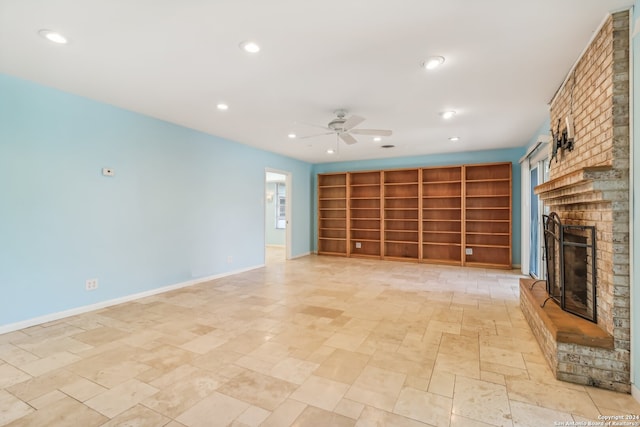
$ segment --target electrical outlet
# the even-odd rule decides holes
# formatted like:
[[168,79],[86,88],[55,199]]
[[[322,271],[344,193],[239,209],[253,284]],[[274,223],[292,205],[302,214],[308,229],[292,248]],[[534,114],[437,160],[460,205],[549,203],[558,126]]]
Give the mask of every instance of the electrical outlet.
[[356,242],[355,244],[355,248],[358,249],[360,249],[362,247],[362,243],[360,242]]
[[227,263],[230,264],[233,262],[233,258],[230,254],[227,258]]
[[111,177],[115,175],[115,173],[114,169],[110,168],[102,168],[102,172],[103,176],[109,176]]
[[98,287],[98,279],[87,279],[85,283],[85,289],[88,291],[96,290]]
[[465,250],[465,254],[468,255],[473,255],[473,248],[466,248]]

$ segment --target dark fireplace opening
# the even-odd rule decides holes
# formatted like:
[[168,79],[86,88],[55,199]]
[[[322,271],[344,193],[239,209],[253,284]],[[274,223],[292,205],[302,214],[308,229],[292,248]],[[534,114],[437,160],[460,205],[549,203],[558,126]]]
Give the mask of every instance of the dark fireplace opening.
[[593,322],[597,322],[596,299],[596,272],[595,227],[591,226],[563,225],[558,215],[553,212],[548,215],[543,215],[546,263],[547,267],[547,291],[549,298],[559,304],[563,310],[577,315]]

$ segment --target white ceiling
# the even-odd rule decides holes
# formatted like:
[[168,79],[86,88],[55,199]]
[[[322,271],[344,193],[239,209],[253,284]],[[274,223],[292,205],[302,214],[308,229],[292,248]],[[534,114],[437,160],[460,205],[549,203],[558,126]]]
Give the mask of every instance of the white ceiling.
[[[547,104],[607,13],[631,6],[632,0],[269,0],[0,0],[0,71],[242,143],[314,163],[525,146],[548,115]],[[368,119],[358,127],[394,130],[383,142],[397,147],[383,150],[371,137],[359,136],[360,143],[348,146],[340,142],[338,155],[327,155],[326,150],[337,143],[334,135],[308,139],[289,139],[286,134],[312,135],[323,131],[307,124],[327,125],[338,107]],[[42,28],[58,30],[71,40],[67,45],[54,45],[36,34]],[[429,72],[420,68],[420,61],[434,54],[447,58],[442,68]],[[263,49],[253,56],[239,49],[240,41],[254,39]],[[445,122],[438,113],[451,108],[459,112],[454,119]],[[228,103],[229,111],[217,111],[217,102]],[[450,136],[460,136],[460,142],[447,141]]]

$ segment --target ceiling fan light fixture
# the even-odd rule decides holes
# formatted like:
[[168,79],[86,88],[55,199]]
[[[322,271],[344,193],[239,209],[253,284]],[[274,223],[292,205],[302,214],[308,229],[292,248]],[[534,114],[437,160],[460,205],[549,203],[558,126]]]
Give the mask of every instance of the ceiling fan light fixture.
[[426,69],[428,70],[432,70],[437,68],[443,64],[445,60],[445,58],[441,56],[433,56],[426,59],[422,62],[422,66]]
[[48,40],[51,42],[58,44],[67,44],[68,42],[67,38],[65,37],[61,34],[55,31],[47,29],[41,29],[38,33],[39,35]]
[[445,111],[439,114],[441,115],[443,119],[447,120],[452,118],[456,115],[456,111],[452,110],[448,110],[450,111]]
[[256,43],[252,41],[247,40],[240,43],[240,48],[246,52],[251,53],[258,53],[260,50],[260,46]]

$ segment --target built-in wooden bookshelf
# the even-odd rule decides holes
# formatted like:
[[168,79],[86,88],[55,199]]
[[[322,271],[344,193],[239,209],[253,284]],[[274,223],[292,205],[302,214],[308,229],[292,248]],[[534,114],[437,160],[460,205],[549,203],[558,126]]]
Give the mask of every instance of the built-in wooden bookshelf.
[[488,164],[430,167],[411,169],[318,174],[318,254],[403,260],[500,268],[511,268],[512,184],[511,163]]
[[335,174],[326,174],[318,175],[318,253],[320,254],[348,256],[347,197],[347,173],[337,173]]
[[463,261],[462,255],[463,251],[462,244],[463,229],[462,214],[463,166],[453,166],[452,167],[422,168],[422,260],[431,262],[461,265]]
[[500,164],[465,165],[465,225],[465,265],[511,268],[512,260],[511,253],[512,203],[511,199],[512,187],[512,170],[510,162]]
[[419,195],[420,191],[419,180],[420,169],[407,169],[405,170],[395,170],[383,171],[384,186],[383,191],[384,201],[383,224],[383,258],[388,259],[394,259],[419,260]]
[[349,246],[350,256],[369,257],[379,258],[381,254],[381,171],[349,173],[349,220],[350,224],[349,235],[350,241]]

